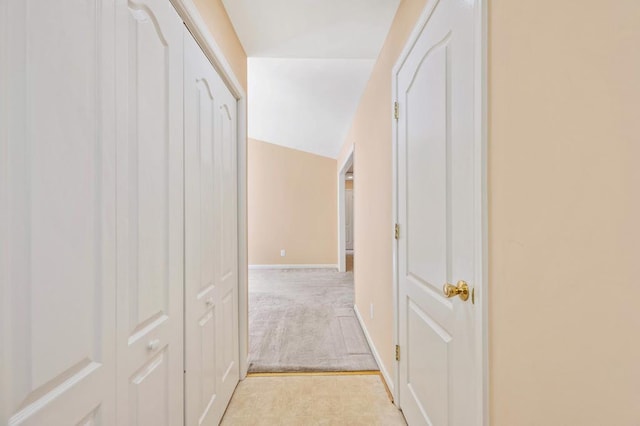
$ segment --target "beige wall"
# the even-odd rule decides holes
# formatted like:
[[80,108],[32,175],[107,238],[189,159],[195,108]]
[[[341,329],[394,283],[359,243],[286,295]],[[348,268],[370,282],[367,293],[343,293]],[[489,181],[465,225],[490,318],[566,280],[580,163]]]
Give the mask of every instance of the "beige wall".
[[[248,156],[249,264],[337,264],[337,170],[336,160],[260,141],[249,139]],[[286,249],[286,257],[280,257],[280,249]]]
[[[354,266],[356,305],[387,370],[392,374],[393,368],[394,347],[392,332],[393,317],[392,256],[392,206],[391,119],[390,115],[391,95],[391,71],[427,0],[402,0],[391,28],[366,87],[340,155],[337,164],[343,164],[351,146],[355,142],[354,157],[354,169],[357,173],[357,195],[354,202],[355,223],[354,236],[356,242],[358,261]],[[372,321],[368,315],[370,303],[374,304],[375,317]]]
[[640,168],[640,2],[636,0],[596,1],[532,1],[490,0],[489,163],[490,271],[490,334],[491,412],[494,425],[640,425]]
[[353,189],[353,185],[354,181],[352,180],[345,180],[345,189]]
[[[490,410],[493,425],[640,425],[640,167],[640,14],[640,4],[637,0],[597,1],[537,1],[489,0],[489,142],[488,151],[489,206]],[[391,183],[391,69],[426,1],[403,1],[374,70],[337,163],[341,164],[354,142],[358,181],[355,237],[359,252],[355,267],[356,303],[360,312],[368,312],[369,303],[375,303],[376,319],[363,318],[388,371],[392,373],[392,342]]]
[[238,80],[245,90],[247,90],[247,56],[239,40],[221,0],[193,0],[208,27],[216,42],[222,50],[226,58],[233,70]]

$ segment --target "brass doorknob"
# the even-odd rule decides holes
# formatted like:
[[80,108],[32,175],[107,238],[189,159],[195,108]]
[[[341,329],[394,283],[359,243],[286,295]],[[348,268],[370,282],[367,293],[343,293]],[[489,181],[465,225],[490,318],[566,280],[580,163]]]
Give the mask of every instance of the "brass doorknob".
[[460,280],[457,284],[457,286],[447,283],[443,287],[443,291],[444,295],[448,298],[453,298],[451,297],[459,296],[461,300],[466,301],[469,297],[469,293],[470,293],[468,284],[464,281]]

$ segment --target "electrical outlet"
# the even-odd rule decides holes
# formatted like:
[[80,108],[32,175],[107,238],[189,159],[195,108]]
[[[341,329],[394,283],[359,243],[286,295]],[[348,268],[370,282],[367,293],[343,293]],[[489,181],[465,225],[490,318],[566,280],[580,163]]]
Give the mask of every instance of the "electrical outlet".
[[285,257],[286,255],[286,251],[285,249],[281,249],[280,254],[281,257]]
[[374,320],[374,304],[372,303],[370,303],[370,319]]

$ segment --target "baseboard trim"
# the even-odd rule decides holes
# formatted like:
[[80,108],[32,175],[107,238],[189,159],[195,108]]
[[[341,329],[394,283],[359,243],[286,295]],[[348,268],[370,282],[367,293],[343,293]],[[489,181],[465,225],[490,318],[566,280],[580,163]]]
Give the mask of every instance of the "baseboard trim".
[[394,388],[394,382],[385,367],[375,345],[374,344],[356,305],[354,303],[354,311],[357,318],[360,324],[366,339],[369,345],[373,355],[378,365],[383,379],[388,390],[391,395],[395,395]]
[[260,264],[258,265],[248,265],[249,270],[256,270],[279,269],[337,269],[337,264],[272,264],[268,265]]
[[298,372],[276,372],[254,373],[248,373],[246,377],[277,377],[300,376],[340,376],[363,375],[381,375],[380,371],[376,370],[361,370],[357,371],[328,371],[306,372],[302,371]]

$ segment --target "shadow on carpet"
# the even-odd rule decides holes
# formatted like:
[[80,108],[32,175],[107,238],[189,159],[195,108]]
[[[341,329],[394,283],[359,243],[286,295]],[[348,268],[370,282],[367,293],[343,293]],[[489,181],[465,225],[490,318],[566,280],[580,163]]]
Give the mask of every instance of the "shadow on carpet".
[[342,273],[328,269],[310,269],[306,270],[249,270],[249,372],[295,372],[350,371],[379,370],[353,309],[353,272]]

